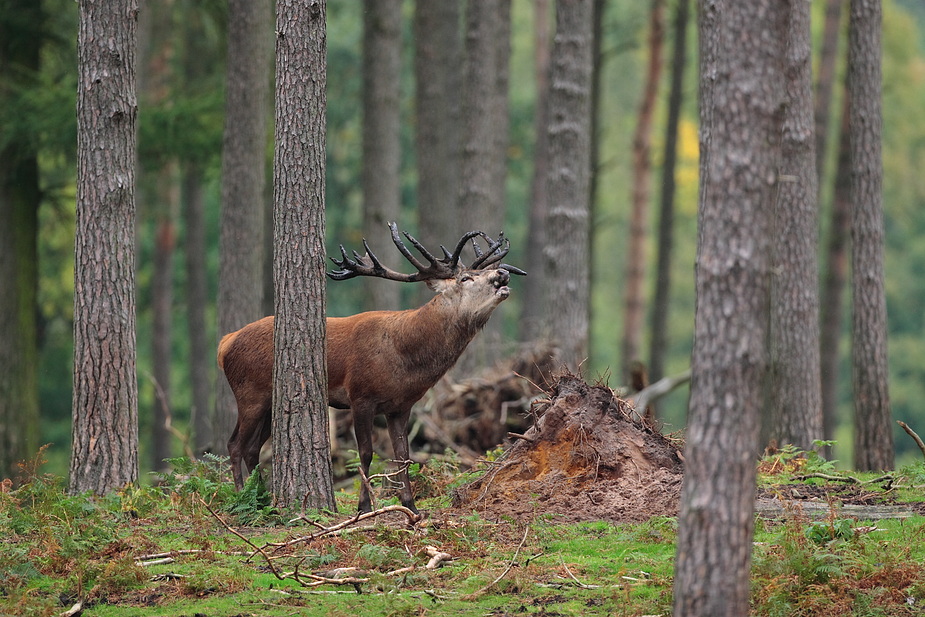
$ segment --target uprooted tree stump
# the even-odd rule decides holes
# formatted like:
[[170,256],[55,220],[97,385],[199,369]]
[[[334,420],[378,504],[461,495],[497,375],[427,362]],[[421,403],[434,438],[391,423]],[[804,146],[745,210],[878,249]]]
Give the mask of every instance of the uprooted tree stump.
[[454,507],[463,510],[474,510],[489,518],[513,517],[521,520],[548,514],[556,515],[557,520],[605,520],[617,522],[641,521],[657,515],[677,515],[684,461],[677,444],[649,426],[607,387],[589,385],[577,377],[568,374],[560,378],[548,400],[534,402],[533,410],[536,418],[533,426],[482,477],[458,489],[454,495]]

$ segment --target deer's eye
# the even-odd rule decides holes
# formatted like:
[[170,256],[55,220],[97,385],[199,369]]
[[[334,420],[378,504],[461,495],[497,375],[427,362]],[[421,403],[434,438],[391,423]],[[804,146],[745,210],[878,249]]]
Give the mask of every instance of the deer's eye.
[[460,278],[460,282],[469,282],[473,280],[473,277],[470,275],[462,275]]

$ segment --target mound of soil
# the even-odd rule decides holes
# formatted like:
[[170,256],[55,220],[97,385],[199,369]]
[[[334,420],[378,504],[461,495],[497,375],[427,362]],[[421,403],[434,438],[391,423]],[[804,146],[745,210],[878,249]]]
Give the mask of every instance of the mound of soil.
[[479,511],[483,517],[496,520],[508,517],[523,520],[551,514],[559,521],[602,520],[617,522],[639,522],[658,515],[671,516],[677,515],[683,469],[683,459],[676,445],[633,414],[631,407],[603,386],[591,386],[572,374],[560,377],[548,400],[533,403],[534,424],[503,456],[490,471],[477,480],[458,489],[454,495],[454,508],[465,511]]

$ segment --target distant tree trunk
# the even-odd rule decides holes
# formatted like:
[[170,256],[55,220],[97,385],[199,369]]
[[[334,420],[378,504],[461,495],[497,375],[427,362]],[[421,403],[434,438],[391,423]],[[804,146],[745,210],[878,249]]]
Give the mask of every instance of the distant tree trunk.
[[592,47],[593,30],[591,1],[556,0],[556,31],[551,59],[548,139],[549,153],[549,175],[547,181],[549,208],[547,229],[548,239],[544,253],[548,293],[546,302],[547,330],[558,348],[560,361],[572,371],[577,371],[588,354],[589,309],[590,299],[588,270],[590,261],[589,246],[589,202]]
[[822,290],[820,337],[820,358],[824,433],[827,440],[833,439],[837,421],[839,369],[840,359],[839,350],[843,324],[843,297],[848,275],[848,247],[851,230],[850,163],[849,97],[846,92],[844,99],[838,149],[837,164],[829,226],[829,236],[826,246],[826,258],[824,282]]
[[[207,310],[212,303],[207,265],[207,237],[205,221],[204,184],[204,163],[200,152],[191,152],[181,160],[180,177],[180,193],[181,215],[185,232],[182,250],[185,258],[185,309],[189,347],[187,362],[191,392],[192,449],[197,456],[212,450],[222,452],[225,448],[217,449],[212,428],[212,401],[215,373],[215,328],[208,327]],[[187,19],[183,27],[182,81],[186,92],[199,93],[209,74],[218,50],[208,39],[202,16],[197,19]]]
[[780,180],[772,236],[771,318],[770,333],[770,398],[771,416],[770,437],[780,445],[791,444],[805,450],[812,449],[814,441],[823,438],[820,374],[818,268],[817,246],[818,240],[818,198],[814,133],[810,15],[810,5],[803,0],[788,0],[788,30],[785,71],[788,101],[783,122]]
[[[171,434],[166,425],[171,413],[171,371],[173,289],[172,284],[176,210],[178,205],[177,164],[172,156],[162,155],[144,165],[138,163],[136,207],[141,221],[138,234],[146,234],[153,226],[153,272],[150,285],[152,324],[151,361],[154,396],[150,412],[150,468],[161,472],[165,466],[164,459],[169,458]],[[155,109],[167,105],[173,94],[174,72],[173,1],[142,0],[139,12],[137,90],[141,107]],[[147,417],[147,410],[141,409],[142,419]]]
[[[825,441],[834,439],[837,410],[839,343],[843,321],[842,295],[847,275],[846,249],[847,237],[850,232],[849,201],[845,193],[848,182],[847,108],[845,106],[839,138],[835,187],[831,209],[824,278],[820,307],[820,353],[823,432]],[[844,0],[827,0],[822,41],[818,63],[815,99],[815,117],[817,176],[820,188],[824,179],[828,150],[831,103],[841,26],[841,8]],[[846,93],[844,106],[849,101]]]
[[275,257],[276,311],[274,339],[275,350],[272,436],[273,444],[273,489],[278,505],[304,504],[308,507],[335,510],[328,429],[326,360],[325,353],[325,187],[326,32],[325,27],[326,6],[324,0],[277,0],[276,115],[276,150],[274,167],[276,252]]
[[882,17],[880,0],[850,0],[848,60],[848,94],[850,101],[851,192],[853,207],[852,244],[853,308],[853,379],[855,394],[855,438],[854,459],[857,470],[886,470],[894,467],[893,435],[888,387],[887,345],[887,319],[884,284],[883,257],[882,157],[881,26]]
[[534,167],[530,190],[529,219],[526,253],[527,268],[530,274],[524,281],[523,288],[519,338],[525,343],[545,336],[541,329],[544,320],[543,303],[545,292],[545,267],[543,252],[547,236],[548,197],[547,186],[549,159],[547,129],[548,125],[550,45],[549,0],[534,0],[534,67],[536,86],[536,98],[534,117]]
[[[416,118],[416,148],[417,152],[419,237],[424,241],[448,243],[461,234],[458,213],[461,110],[459,96],[462,80],[459,68],[462,62],[461,3],[454,1],[422,1],[415,2],[414,25],[415,54],[414,65],[416,84],[415,96]],[[425,288],[424,293],[431,295]]]
[[134,220],[136,128],[135,62],[138,6],[136,0],[107,0],[106,2],[80,2],[78,39],[79,71],[77,104],[78,142],[77,214],[75,238],[74,370],[72,445],[69,488],[71,493],[91,491],[101,495],[138,480],[138,428],[135,321]]
[[[494,236],[503,228],[505,209],[505,185],[507,164],[508,130],[508,67],[510,55],[510,0],[471,0],[467,3],[465,45],[465,81],[463,85],[463,137],[460,173],[461,190],[459,204],[462,227],[466,230],[480,229]],[[489,366],[498,358],[501,321],[490,321],[482,333],[465,351],[457,366],[459,372],[470,373],[478,367]]]
[[[38,273],[37,237],[40,196],[37,142],[25,131],[4,135],[4,145],[0,150],[0,289],[6,290],[0,296],[0,384],[0,478],[16,478],[17,463],[31,456],[38,446],[39,422],[37,325],[36,321]],[[7,4],[8,17],[16,15],[18,21],[8,19],[0,20],[0,84],[0,105],[8,108],[13,104],[19,90],[28,86],[38,73],[45,14],[40,3],[29,0],[15,0]]]
[[172,329],[173,285],[173,266],[176,243],[175,218],[179,203],[177,165],[174,161],[164,166],[158,175],[161,186],[156,190],[163,201],[159,205],[161,212],[158,216],[154,252],[154,268],[152,286],[152,297],[154,318],[152,347],[153,355],[152,369],[156,388],[152,432],[152,470],[161,471],[167,467],[164,459],[171,457],[171,433],[167,427],[172,415],[171,406]]
[[663,162],[658,231],[656,277],[651,318],[649,373],[650,381],[655,382],[665,376],[665,358],[667,354],[670,305],[671,273],[673,246],[675,179],[677,160],[678,128],[683,97],[683,79],[687,61],[686,44],[690,0],[678,0],[675,11],[672,39],[674,43],[667,114],[664,158]]
[[[363,157],[361,179],[363,198],[363,233],[373,251],[379,256],[392,245],[388,232],[387,223],[399,220],[400,210],[400,120],[401,0],[364,0],[363,69],[363,124],[362,141]],[[364,282],[364,294],[363,305],[366,310],[396,310],[400,308],[400,286],[391,281],[373,278]]]
[[699,232],[695,277],[697,293],[685,469],[680,508],[673,614],[677,616],[740,617],[749,613],[749,575],[754,523],[755,465],[767,363],[766,350],[769,316],[770,236],[780,157],[781,118],[786,95],[782,69],[786,36],[786,6],[776,0],[761,0],[754,2],[700,2],[700,75],[713,77],[700,81],[701,134]]
[[821,185],[825,170],[825,165],[827,158],[829,129],[831,110],[832,93],[836,75],[836,65],[838,57],[838,44],[841,27],[841,9],[843,0],[826,0],[822,40],[819,54],[814,103],[814,117],[815,127],[817,187]]
[[192,396],[191,421],[193,429],[194,452],[201,454],[214,448],[213,436],[210,415],[213,374],[211,368],[214,364],[214,346],[209,344],[210,338],[206,318],[206,309],[208,302],[208,287],[206,267],[206,237],[204,219],[203,180],[202,171],[196,163],[186,163],[182,173],[182,198],[185,234],[187,326],[190,348],[189,367]]
[[639,362],[645,309],[644,286],[647,252],[648,221],[651,169],[651,129],[660,79],[663,65],[662,50],[664,35],[664,0],[651,0],[648,46],[648,64],[633,142],[633,162],[631,208],[623,290],[624,312],[621,356],[622,360],[624,383],[630,383],[633,365]]
[[[271,14],[269,0],[230,0],[229,7],[225,126],[222,160],[222,193],[218,310],[218,338],[261,317],[262,284],[263,210],[267,124],[269,109],[268,51]],[[217,381],[216,412],[213,424],[216,441],[224,443],[231,436],[236,420],[236,404],[227,382],[222,379]]]

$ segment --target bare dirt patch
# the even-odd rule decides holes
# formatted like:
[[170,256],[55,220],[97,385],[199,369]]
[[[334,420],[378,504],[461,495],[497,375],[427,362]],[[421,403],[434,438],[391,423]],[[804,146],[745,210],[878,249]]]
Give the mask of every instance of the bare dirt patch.
[[477,511],[489,519],[513,518],[519,520],[532,519],[539,515],[553,515],[557,521],[601,520],[616,522],[638,522],[657,516],[677,515],[684,461],[676,444],[646,424],[634,414],[629,406],[606,387],[589,385],[577,377],[569,375],[560,378],[547,400],[534,403],[535,423],[483,477],[458,489],[454,496],[454,508],[463,511]]

